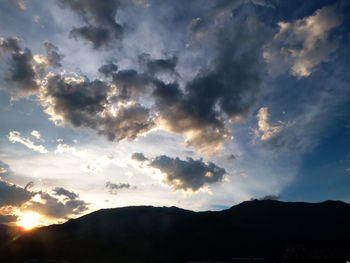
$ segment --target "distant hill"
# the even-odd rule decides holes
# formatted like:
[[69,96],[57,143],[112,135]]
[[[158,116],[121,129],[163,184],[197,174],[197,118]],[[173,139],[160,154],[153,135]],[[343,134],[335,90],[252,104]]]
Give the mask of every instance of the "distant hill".
[[14,226],[10,226],[2,224],[0,224],[0,249],[2,246],[6,246],[11,243],[18,238],[23,235],[24,231],[22,228]]
[[350,204],[338,201],[328,201],[320,203],[283,202],[268,200],[256,200],[244,202],[229,209],[217,212],[195,212],[173,207],[158,207],[144,206],[107,209],[100,210],[62,224],[43,227],[25,234],[4,246],[0,254],[0,262],[24,262],[30,259],[46,259],[65,260],[69,262],[119,262],[123,263],[134,262],[186,262],[190,260],[227,260],[233,257],[262,257],[278,261],[282,259],[287,248],[330,248],[339,249],[349,247],[350,243]]

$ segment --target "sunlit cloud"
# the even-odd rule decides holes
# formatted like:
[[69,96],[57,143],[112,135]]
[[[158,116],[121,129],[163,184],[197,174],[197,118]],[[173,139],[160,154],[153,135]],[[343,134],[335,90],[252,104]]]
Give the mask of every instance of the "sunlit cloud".
[[279,72],[286,64],[290,69],[291,74],[299,78],[310,76],[315,67],[322,63],[330,60],[330,56],[337,48],[337,44],[329,39],[330,32],[342,23],[342,18],[337,13],[335,7],[323,7],[310,16],[290,22],[278,22],[279,32],[275,35],[273,40],[264,53],[265,57],[269,63],[273,64],[273,70]]
[[26,3],[23,1],[18,1],[17,3],[18,7],[22,10],[26,10],[27,6],[26,8]]
[[255,136],[259,138],[263,141],[269,140],[273,138],[279,134],[284,130],[289,127],[293,126],[296,123],[290,122],[285,122],[279,121],[277,125],[271,125],[269,122],[270,115],[269,114],[268,109],[267,107],[263,107],[261,108],[260,108],[257,115],[256,115],[258,122],[258,129],[254,130]]
[[8,140],[13,143],[17,143],[16,142],[21,144],[32,150],[43,154],[48,153],[48,150],[42,145],[34,144],[36,143],[32,142],[29,138],[22,137],[20,132],[16,131],[11,131],[8,135]]

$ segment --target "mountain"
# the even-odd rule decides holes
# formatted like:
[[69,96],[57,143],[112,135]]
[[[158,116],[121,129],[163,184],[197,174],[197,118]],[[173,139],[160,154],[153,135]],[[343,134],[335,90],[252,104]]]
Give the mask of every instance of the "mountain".
[[5,224],[0,224],[0,248],[9,244],[14,240],[15,240],[21,236],[23,235],[24,231],[22,228],[13,226],[3,225]]
[[[293,248],[342,249],[350,246],[350,204],[338,201],[329,201],[318,203],[284,202],[268,200],[255,200],[241,203],[226,210],[215,212],[210,211],[202,212],[195,212],[173,207],[158,207],[144,206],[107,209],[103,209],[59,225],[53,225],[37,229],[27,233],[10,243],[4,246],[0,252],[0,262],[24,262],[30,259],[45,259],[66,260],[65,262],[184,262],[191,260],[227,260],[233,257],[261,257],[280,262],[283,258],[286,250]],[[34,262],[55,262],[53,261],[30,261]]]

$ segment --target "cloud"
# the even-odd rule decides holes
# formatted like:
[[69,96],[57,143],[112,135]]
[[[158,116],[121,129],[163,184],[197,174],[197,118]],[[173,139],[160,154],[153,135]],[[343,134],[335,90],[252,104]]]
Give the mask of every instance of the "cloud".
[[26,49],[22,50],[19,46],[18,39],[14,37],[8,38],[0,38],[0,49],[10,54],[10,60],[8,61],[9,67],[8,71],[5,74],[4,79],[7,85],[6,89],[12,93],[22,97],[28,96],[33,94],[37,92],[39,87],[36,81],[36,73],[34,69],[34,58],[30,50]]
[[[245,118],[254,102],[259,89],[264,66],[262,55],[262,37],[256,32],[260,26],[252,20],[254,26],[242,24],[247,30],[237,30],[233,27],[228,26],[220,31],[215,39],[217,53],[210,66],[202,70],[182,87],[176,82],[168,82],[158,79],[155,75],[164,73],[176,74],[175,69],[178,61],[176,56],[164,59],[153,59],[148,55],[143,54],[139,59],[140,63],[144,65],[145,71],[140,73],[133,69],[118,70],[118,66],[112,63],[103,66],[98,70],[108,79],[91,81],[86,77],[79,79],[50,74],[45,79],[41,95],[41,101],[46,110],[56,124],[68,122],[77,127],[91,128],[99,134],[104,135],[110,140],[120,140],[124,139],[133,140],[157,127],[173,133],[185,136],[185,145],[194,147],[201,153],[208,156],[215,154],[221,150],[225,141],[232,139],[231,129],[227,127],[227,123]],[[144,107],[138,101],[150,95],[154,98],[154,105],[149,108]],[[254,38],[250,37],[255,34]]]
[[58,196],[64,196],[69,199],[73,200],[78,198],[80,196],[78,195],[77,194],[62,187],[57,187],[53,189],[54,194]]
[[175,69],[178,61],[178,57],[175,55],[169,58],[163,59],[152,59],[150,55],[145,53],[144,53],[139,56],[139,63],[145,67],[147,72],[152,75],[161,74],[165,74],[176,75],[178,74]]
[[255,132],[256,137],[259,137],[262,141],[266,141],[270,140],[278,135],[284,130],[289,127],[293,126],[296,123],[290,122],[279,122],[279,125],[271,125],[269,122],[269,118],[270,118],[269,114],[268,109],[267,107],[263,107],[261,108],[260,108],[256,117],[257,117],[258,123],[258,128]]
[[280,198],[280,196],[278,195],[268,195],[264,196],[258,199],[261,200],[279,200]]
[[15,143],[17,142],[22,144],[26,146],[28,148],[34,151],[36,151],[43,154],[46,153],[48,153],[48,150],[42,145],[37,145],[35,144],[29,139],[21,136],[21,133],[17,131],[12,131],[8,134],[8,138],[10,142]]
[[62,218],[66,219],[72,215],[78,215],[88,210],[88,203],[82,200],[78,199],[76,194],[67,190],[66,191],[62,190],[64,188],[56,188],[55,195],[63,195],[66,197],[64,201],[61,201],[55,197],[54,197],[47,193],[43,192],[39,192],[40,197],[42,202],[31,201],[26,207],[27,210],[31,210],[46,216],[53,218]]
[[0,179],[0,207],[5,206],[20,206],[31,199],[33,195],[33,193],[27,190],[13,184],[11,184]]
[[[211,162],[207,163],[203,162],[202,159],[198,160],[195,160],[191,158],[187,158],[186,160],[182,160],[178,158],[172,158],[165,155],[161,155],[153,159],[147,159],[146,165],[149,167],[155,168],[164,174],[163,182],[169,186],[175,191],[181,190],[194,192],[199,190],[207,185],[222,181],[223,177],[226,173],[225,169],[218,166]],[[142,162],[141,153],[137,153],[133,155],[133,159]]]
[[7,86],[3,87],[8,91],[20,97],[25,97],[38,94],[39,88],[39,83],[44,72],[44,71],[48,66],[57,67],[61,66],[61,60],[64,56],[58,53],[58,48],[48,41],[44,41],[44,46],[46,50],[46,56],[41,54],[34,54],[27,48],[21,50],[19,43],[18,44],[19,39],[15,37],[10,37],[6,38],[0,38],[0,49],[11,56],[7,59],[8,68],[3,77]]
[[333,7],[323,7],[310,16],[290,22],[278,22],[279,31],[274,37],[272,43],[268,45],[265,51],[265,57],[272,67],[272,72],[275,71],[282,73],[284,73],[280,71],[287,67],[291,74],[299,78],[304,77],[308,77],[312,72],[316,66],[323,62],[326,62],[330,60],[330,56],[337,48],[337,44],[330,41],[329,36],[331,31],[342,23],[342,18],[337,14],[337,10]]
[[107,83],[100,80],[91,81],[86,78],[78,79],[66,77],[59,75],[49,74],[46,78],[45,84],[41,94],[41,103],[46,108],[45,112],[50,115],[52,120],[57,124],[71,123],[75,127],[89,128],[95,130],[99,134],[104,135],[110,140],[120,140],[124,139],[133,140],[152,129],[155,125],[150,115],[150,111],[139,103],[131,102],[124,104],[117,101],[113,101],[113,88]]
[[117,90],[117,95],[115,96],[119,99],[128,100],[132,99],[134,100],[138,99],[141,95],[145,95],[149,86],[151,86],[153,79],[152,77],[145,73],[141,74],[134,70],[121,70],[117,72],[112,74],[111,73],[112,79],[112,84],[116,86]]
[[21,49],[18,42],[18,38],[14,37],[9,37],[7,38],[0,38],[0,48],[4,51],[14,53],[18,53],[22,50]]
[[55,154],[71,153],[72,154],[79,157],[84,156],[88,153],[87,152],[83,150],[83,151],[78,150],[74,147],[66,144],[58,144],[55,151]]
[[[21,212],[26,211],[33,211],[49,217],[66,219],[73,215],[78,215],[88,210],[88,203],[80,199],[78,194],[62,187],[57,187],[53,189],[53,195],[42,191],[37,192],[31,190],[34,184],[33,182],[29,182],[24,188],[0,179],[0,211],[6,214],[12,214],[10,212],[14,209]],[[62,201],[54,196],[64,197]],[[0,221],[2,215],[0,213]]]
[[143,153],[133,153],[131,157],[132,159],[139,162],[143,162],[148,160],[149,159],[145,157]]
[[120,4],[118,0],[107,0],[103,1],[91,0],[59,0],[59,1],[63,7],[69,7],[73,11],[78,14],[87,25],[79,28],[73,28],[70,34],[74,37],[80,37],[92,43],[94,48],[99,48],[108,46],[112,40],[118,39],[122,38],[123,28],[121,25],[117,23],[115,18],[117,14]]
[[155,127],[155,122],[150,118],[150,110],[137,103],[126,106],[122,106],[119,108],[116,116],[111,115],[107,115],[105,119],[105,129],[99,133],[106,135],[108,139],[113,140],[119,140],[123,139],[134,140],[141,135],[146,133]]
[[110,194],[112,194],[116,195],[119,191],[119,190],[128,189],[134,189],[138,188],[136,186],[132,186],[128,183],[117,183],[119,184],[112,183],[108,181],[105,185],[108,190]]
[[7,223],[9,223],[16,222],[18,217],[14,215],[1,215],[0,213],[0,224]]
[[43,43],[46,50],[46,56],[49,63],[49,65],[53,66],[54,67],[60,67],[62,66],[61,61],[62,60],[64,56],[61,54],[59,52],[58,48],[54,45],[48,41],[44,41],[44,43]]
[[13,172],[8,164],[7,164],[0,160],[0,178],[6,176],[12,175],[13,173]]
[[39,131],[35,130],[34,129],[31,133],[31,135],[35,138],[39,140],[41,139],[41,135]]
[[112,74],[118,70],[118,66],[116,64],[112,63],[107,63],[109,64],[106,64],[102,66],[97,70],[106,77],[111,76],[112,76]]
[[71,30],[70,35],[70,36],[76,39],[81,38],[85,39],[87,42],[92,44],[93,48],[97,49],[103,46],[106,46],[110,43],[111,39],[110,31],[107,29],[102,27],[90,26],[82,26],[84,27],[75,28],[75,27]]
[[[157,107],[160,113],[160,121],[163,129],[178,134],[185,136],[185,144],[196,148],[199,152],[208,156],[215,154],[221,150],[225,141],[232,139],[231,130],[228,126],[228,122],[234,122],[244,119],[248,114],[256,99],[263,76],[264,70],[264,61],[262,55],[262,46],[266,39],[262,35],[263,30],[256,21],[240,21],[230,20],[229,24],[219,29],[215,36],[212,50],[216,50],[215,56],[209,66],[203,69],[181,89],[177,83],[169,83],[155,82],[156,88],[153,94],[155,98]],[[241,30],[237,30],[235,23],[240,23]]]
[[[103,80],[97,79],[91,81],[86,77],[80,77],[49,73],[42,79],[40,87],[40,102],[52,121],[59,125],[70,124],[75,127],[92,129],[98,134],[106,136],[110,140],[134,140],[154,129],[158,128],[184,137],[185,146],[196,148],[198,152],[206,156],[211,156],[222,150],[225,142],[233,138],[231,128],[234,123],[247,117],[256,99],[264,73],[264,60],[262,56],[262,48],[266,39],[262,25],[253,19],[236,18],[227,19],[222,23],[214,24],[208,41],[211,57],[200,70],[184,80],[177,71],[179,60],[177,53],[160,58],[144,53],[138,57],[138,65],[131,69],[119,69],[116,64],[110,63],[100,67],[99,72],[104,76]],[[78,0],[71,1],[61,0],[62,6],[68,7],[81,16],[88,27],[101,27],[109,29],[116,27],[115,16],[119,7],[118,1],[109,1],[102,2],[90,0],[86,1]],[[46,42],[48,53],[45,58],[48,64],[59,64],[61,58],[55,46]],[[241,30],[237,29],[236,24],[240,24]],[[229,10],[231,5],[222,8]],[[147,101],[147,107],[143,104]]]
[[27,6],[26,8],[26,3],[23,1],[18,1],[17,3],[18,7],[22,10],[26,10]]
[[29,182],[28,182],[24,188],[26,190],[30,190],[33,186],[34,188],[34,184],[35,185],[33,181]]

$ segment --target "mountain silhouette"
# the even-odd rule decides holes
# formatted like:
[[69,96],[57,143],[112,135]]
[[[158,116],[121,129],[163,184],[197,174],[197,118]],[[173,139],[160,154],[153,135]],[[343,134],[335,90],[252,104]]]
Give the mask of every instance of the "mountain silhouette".
[[[40,228],[24,234],[11,242],[5,242],[0,251],[0,262],[59,262],[43,260],[62,260],[61,262],[187,262],[193,260],[225,260],[229,262],[233,257],[256,258],[264,258],[269,262],[287,262],[286,251],[293,251],[303,249],[323,251],[343,251],[334,253],[342,254],[337,262],[345,263],[346,251],[350,244],[350,205],[340,201],[327,201],[320,203],[284,202],[269,200],[254,200],[241,203],[226,210],[218,211],[195,212],[174,207],[162,207],[140,206],[109,209],[103,209],[59,225],[53,225]],[[300,260],[291,262],[305,262]]]

